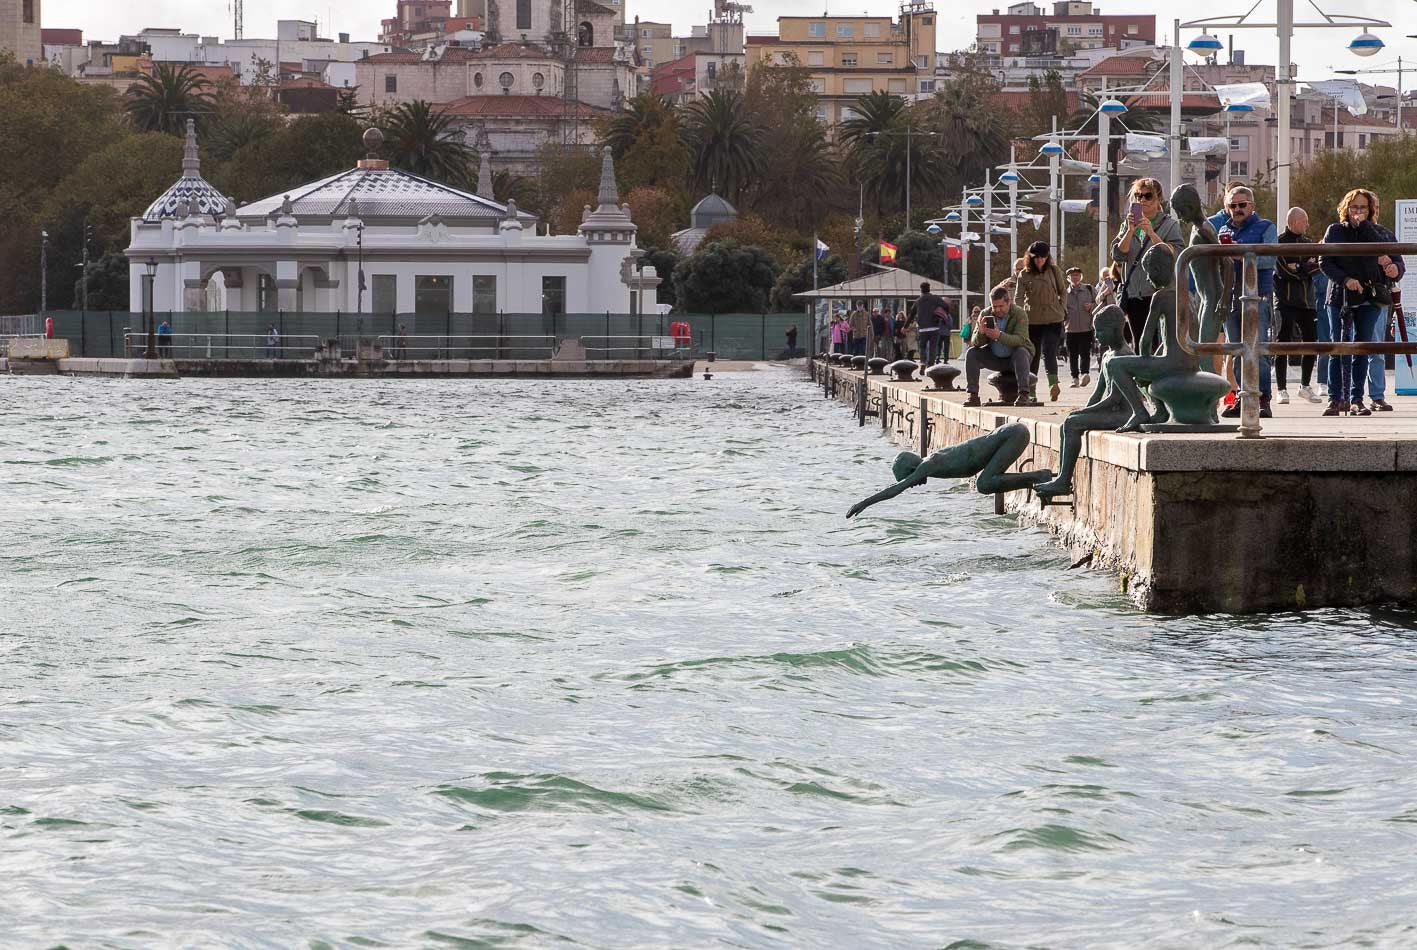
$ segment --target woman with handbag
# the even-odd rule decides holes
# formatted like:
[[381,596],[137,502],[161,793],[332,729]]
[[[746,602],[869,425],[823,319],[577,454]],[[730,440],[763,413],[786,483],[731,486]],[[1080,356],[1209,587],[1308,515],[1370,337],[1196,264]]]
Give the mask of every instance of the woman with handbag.
[[[1016,274],[1018,304],[1028,313],[1028,332],[1034,348],[1029,371],[1037,377],[1041,358],[1048,382],[1051,401],[1057,401],[1060,394],[1058,356],[1066,310],[1067,285],[1060,269],[1052,258],[1048,243],[1036,240],[1027,250],[1024,267]],[[1035,390],[1032,394],[1033,401],[1038,402]],[[1020,382],[1020,394],[1025,390]]]
[[1119,288],[1121,303],[1132,332],[1133,344],[1139,348],[1142,333],[1156,289],[1140,265],[1141,258],[1149,247],[1163,243],[1171,245],[1174,254],[1179,255],[1183,246],[1181,228],[1176,219],[1168,213],[1163,201],[1160,182],[1153,178],[1139,178],[1133,182],[1128,195],[1129,209],[1121,229],[1111,245],[1111,259],[1124,267],[1124,275]]
[[[1329,280],[1329,304],[1338,315],[1334,328],[1335,340],[1373,340],[1382,307],[1391,305],[1391,282],[1400,278],[1403,270],[1402,258],[1376,254],[1372,256],[1320,256],[1320,267]],[[1386,235],[1376,226],[1377,198],[1371,191],[1362,188],[1349,191],[1338,205],[1339,222],[1329,225],[1323,238],[1324,244],[1381,243]],[[1371,415],[1371,410],[1364,406],[1362,396],[1368,377],[1368,355],[1331,357],[1329,361],[1329,406],[1323,415]]]

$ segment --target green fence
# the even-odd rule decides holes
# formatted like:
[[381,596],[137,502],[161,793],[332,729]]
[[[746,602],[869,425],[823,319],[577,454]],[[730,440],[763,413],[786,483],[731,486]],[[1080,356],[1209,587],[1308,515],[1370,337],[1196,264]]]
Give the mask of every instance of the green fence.
[[[797,354],[801,356],[808,344],[807,321],[805,314],[508,314],[428,313],[360,314],[329,312],[214,312],[155,313],[154,322],[170,321],[174,334],[211,334],[214,340],[212,356],[223,358],[220,337],[264,335],[273,325],[282,337],[317,336],[323,339],[339,338],[346,351],[352,353],[356,339],[396,335],[402,330],[410,336],[552,336],[558,342],[586,337],[669,337],[673,323],[688,323],[692,355],[701,358],[713,353],[718,359],[763,360],[787,357],[787,330],[797,328]],[[144,314],[130,311],[51,311],[55,326],[54,336],[69,339],[73,355],[91,357],[125,357],[125,334],[145,331]]]

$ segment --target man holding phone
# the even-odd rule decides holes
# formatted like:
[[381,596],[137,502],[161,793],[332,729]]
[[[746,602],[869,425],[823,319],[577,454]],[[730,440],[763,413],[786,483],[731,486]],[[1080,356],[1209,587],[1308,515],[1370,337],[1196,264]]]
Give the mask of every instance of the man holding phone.
[[979,318],[971,336],[970,347],[965,356],[965,371],[968,394],[964,406],[980,406],[979,379],[981,369],[1013,370],[1018,386],[1017,405],[1033,405],[1030,384],[1030,364],[1036,349],[1029,336],[1028,316],[1022,309],[1014,305],[1012,293],[1008,288],[1000,286],[991,291],[991,309]]
[[[1258,214],[1251,189],[1245,186],[1235,186],[1227,191],[1224,205],[1230,219],[1218,230],[1222,243],[1245,244],[1273,244],[1278,242],[1276,225]],[[1270,332],[1275,261],[1274,257],[1260,256],[1256,259],[1260,313],[1259,339],[1268,341]],[[1226,321],[1226,333],[1230,342],[1239,342],[1241,333],[1241,297],[1244,293],[1242,275],[1243,259],[1235,258],[1235,278],[1229,317]],[[1271,417],[1271,357],[1265,356],[1259,360],[1259,389],[1261,396],[1261,418]],[[1221,413],[1222,417],[1233,418],[1240,416],[1239,400]],[[1242,376],[1243,361],[1236,361],[1236,377],[1241,389],[1245,386]]]

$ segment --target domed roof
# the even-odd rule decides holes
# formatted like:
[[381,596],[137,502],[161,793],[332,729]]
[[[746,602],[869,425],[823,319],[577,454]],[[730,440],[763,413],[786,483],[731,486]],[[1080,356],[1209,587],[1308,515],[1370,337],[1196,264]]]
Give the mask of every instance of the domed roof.
[[706,229],[719,222],[736,220],[737,216],[737,211],[729,202],[716,194],[709,194],[698,202],[691,211],[691,228],[701,228]]
[[215,215],[228,211],[228,199],[200,175],[194,120],[188,118],[184,152],[182,177],[148,207],[141,218],[146,222],[155,223],[168,218],[175,218],[190,205],[192,212],[202,215]]

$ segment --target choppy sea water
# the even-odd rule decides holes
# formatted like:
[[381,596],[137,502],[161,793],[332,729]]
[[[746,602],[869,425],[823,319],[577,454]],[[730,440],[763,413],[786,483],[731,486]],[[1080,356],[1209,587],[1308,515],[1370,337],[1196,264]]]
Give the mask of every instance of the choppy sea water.
[[0,420],[0,946],[599,947],[1410,947],[1417,943],[1414,617],[1381,611],[1159,620],[1131,611],[1110,575],[1068,571],[1068,555],[960,486],[917,490],[846,523],[848,504],[886,484],[895,448],[787,371],[688,381],[420,382],[4,380]]

